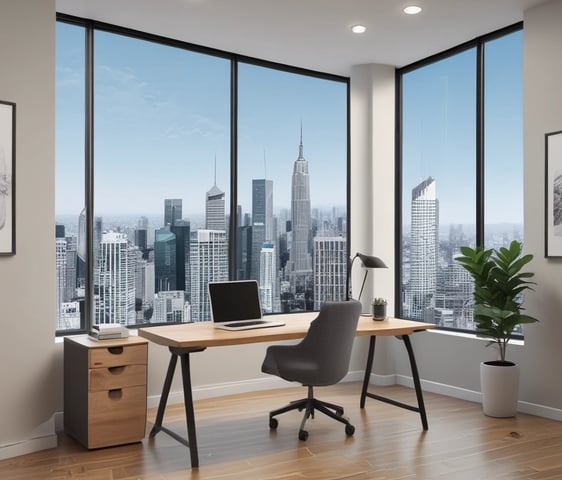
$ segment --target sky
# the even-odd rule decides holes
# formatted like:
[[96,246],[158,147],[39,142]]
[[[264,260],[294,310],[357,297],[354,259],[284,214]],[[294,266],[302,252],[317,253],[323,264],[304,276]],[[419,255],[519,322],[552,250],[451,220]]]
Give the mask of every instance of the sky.
[[[156,215],[163,212],[164,198],[183,198],[184,218],[204,212],[205,194],[215,183],[226,195],[228,212],[230,189],[230,61],[103,32],[95,32],[95,146],[95,209],[97,215],[120,214]],[[293,163],[297,159],[302,125],[304,155],[309,165],[312,207],[343,206],[346,201],[346,162],[346,84],[241,63],[239,67],[238,114],[238,202],[246,213],[251,211],[251,179],[268,177],[274,183],[274,209],[290,208],[290,186]],[[403,220],[409,224],[411,189],[429,176],[435,177],[441,224],[475,224],[475,49],[470,50],[406,74],[403,79]],[[485,99],[486,223],[522,223],[522,32],[518,32],[488,43],[485,50],[486,72]],[[84,51],[83,28],[57,23],[57,185],[56,214],[77,214],[83,207],[84,103]]]
[[[97,215],[118,214],[152,215],[163,212],[164,198],[182,198],[184,217],[205,211],[205,192],[215,184],[226,193],[228,212],[230,188],[230,61],[103,32],[96,32],[94,38],[94,202]],[[309,77],[246,64],[239,64],[238,129],[238,202],[246,213],[251,211],[251,179],[266,177],[274,182],[274,209],[290,208],[290,189],[293,164],[298,156],[302,123],[304,154],[309,164],[312,207],[345,206],[347,153],[347,87],[345,83]],[[84,109],[84,51],[83,30],[79,27],[57,23],[57,127],[56,214],[78,214],[83,207]]]
[[[408,73],[403,77],[403,217],[405,224],[410,222],[411,190],[429,176],[435,178],[439,210],[440,224],[475,224],[476,147],[475,143],[476,95],[476,50],[472,49]],[[520,31],[490,42],[485,46],[485,195],[486,223],[523,223],[522,69],[522,32]]]

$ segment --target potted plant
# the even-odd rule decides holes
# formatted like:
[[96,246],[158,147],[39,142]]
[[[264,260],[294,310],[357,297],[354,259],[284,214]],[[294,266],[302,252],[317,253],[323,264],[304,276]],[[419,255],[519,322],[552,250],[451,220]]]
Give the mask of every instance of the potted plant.
[[482,362],[480,371],[481,377],[482,402],[484,413],[489,416],[500,417],[514,416],[516,412],[519,380],[519,366],[506,359],[506,350],[515,328],[520,325],[537,322],[536,318],[522,313],[523,294],[534,282],[528,281],[535,273],[521,271],[534,257],[530,254],[522,255],[522,244],[514,239],[507,248],[491,249],[461,247],[461,255],[455,259],[468,271],[474,281],[474,317],[477,335],[491,338],[489,345],[496,345],[499,353],[499,360]]
[[372,316],[373,320],[382,320],[386,319],[386,311],[387,301],[383,298],[374,298],[371,303],[372,305]]

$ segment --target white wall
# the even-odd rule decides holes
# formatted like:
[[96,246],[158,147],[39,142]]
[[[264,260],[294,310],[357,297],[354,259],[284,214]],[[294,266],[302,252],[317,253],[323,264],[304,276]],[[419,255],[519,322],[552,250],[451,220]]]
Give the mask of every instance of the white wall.
[[[62,411],[62,345],[54,343],[55,313],[54,201],[54,114],[55,0],[0,0],[0,99],[17,102],[17,254],[13,257],[0,257],[1,352],[0,373],[0,459],[50,446],[54,443],[53,415]],[[562,362],[560,307],[562,302],[561,260],[543,259],[544,133],[562,129],[562,66],[557,52],[562,43],[562,2],[556,1],[530,10],[525,17],[525,235],[527,251],[537,254],[532,266],[537,273],[537,293],[527,297],[527,308],[542,321],[527,328],[525,346],[512,346],[510,356],[522,366],[521,409],[557,418],[562,410],[562,381],[557,371]],[[351,120],[352,134],[352,252],[363,250],[381,257],[391,268],[370,273],[371,284],[366,292],[393,299],[394,233],[393,69],[387,66],[367,65],[354,68],[352,76]],[[467,398],[478,398],[478,362],[494,357],[481,340],[437,333],[421,333],[412,338],[421,375],[427,388]],[[193,382],[198,396],[276,386],[275,382],[259,372],[266,345],[209,349],[193,356]],[[399,381],[407,381],[410,372],[403,346],[391,337],[377,347],[375,373],[386,375],[397,372]],[[149,397],[152,403],[160,391],[168,360],[166,348],[151,345],[149,351]],[[356,373],[363,369],[366,339],[358,339],[350,370]],[[172,398],[179,400],[180,383],[175,381]],[[361,274],[356,264],[353,277],[357,286]]]
[[0,258],[0,350],[1,354],[0,369],[0,459],[27,448],[43,448],[54,444],[52,419],[61,399],[60,359],[54,346],[55,318],[54,194],[54,92],[55,0],[30,0],[22,1],[0,0],[0,99],[16,103],[16,256]]

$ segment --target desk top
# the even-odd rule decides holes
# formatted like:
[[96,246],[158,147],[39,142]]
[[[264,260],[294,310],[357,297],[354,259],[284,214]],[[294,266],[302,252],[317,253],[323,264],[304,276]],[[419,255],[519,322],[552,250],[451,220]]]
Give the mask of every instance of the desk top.
[[[318,316],[318,312],[306,312],[300,313],[271,315],[265,318],[279,320],[286,322],[284,326],[236,331],[229,331],[215,328],[211,322],[204,322],[177,324],[142,328],[138,330],[138,335],[163,346],[174,347],[201,347],[222,346],[296,339],[304,337],[312,320]],[[369,316],[360,316],[356,336],[385,336],[408,335],[415,332],[435,328],[434,324],[426,323],[395,318],[388,318],[382,321],[375,321]]]

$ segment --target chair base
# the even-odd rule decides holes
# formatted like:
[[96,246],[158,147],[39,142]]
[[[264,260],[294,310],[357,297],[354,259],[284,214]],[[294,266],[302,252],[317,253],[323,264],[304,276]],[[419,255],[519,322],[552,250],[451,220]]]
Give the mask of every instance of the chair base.
[[299,430],[299,439],[305,441],[308,437],[308,433],[304,428],[307,419],[311,417],[314,418],[314,414],[316,410],[346,425],[345,430],[346,435],[351,436],[355,433],[355,427],[349,421],[347,417],[343,416],[344,410],[342,406],[319,400],[314,397],[312,386],[308,386],[308,396],[302,399],[290,402],[289,404],[281,408],[271,411],[269,415],[269,425],[271,429],[276,429],[278,425],[278,421],[274,417],[280,414],[297,409],[305,411]]

